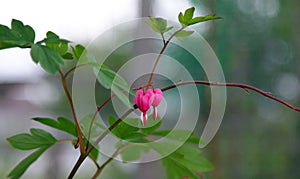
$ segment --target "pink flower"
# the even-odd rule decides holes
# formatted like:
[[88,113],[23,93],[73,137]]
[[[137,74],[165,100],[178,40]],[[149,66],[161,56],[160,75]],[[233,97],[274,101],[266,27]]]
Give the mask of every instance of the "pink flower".
[[147,122],[147,111],[149,110],[150,106],[153,106],[153,117],[155,121],[158,118],[157,107],[160,103],[163,97],[163,95],[162,91],[158,88],[157,88],[153,90],[152,89],[148,89],[145,93],[143,90],[139,90],[136,92],[136,96],[134,98],[135,103],[142,113],[141,115],[141,119],[143,126],[145,126]]
[[163,91],[162,93],[161,89],[157,88],[153,90],[153,104],[152,102],[153,110],[153,117],[155,121],[158,118],[157,107],[160,103],[163,97]]
[[134,100],[137,106],[141,111],[142,112],[141,117],[142,122],[143,126],[145,126],[147,122],[147,112],[151,105],[152,105],[153,101],[153,91],[149,89],[145,92],[142,90],[138,90],[136,93],[136,97],[135,95]]

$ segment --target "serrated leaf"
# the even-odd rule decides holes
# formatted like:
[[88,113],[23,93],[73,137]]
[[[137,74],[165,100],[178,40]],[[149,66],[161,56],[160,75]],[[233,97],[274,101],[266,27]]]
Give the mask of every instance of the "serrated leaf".
[[34,44],[31,48],[31,56],[34,62],[36,63],[40,63],[41,67],[48,72],[52,74],[54,74],[58,71],[59,67],[60,64],[64,64],[63,58],[61,57],[59,53],[53,50],[48,47],[44,46],[40,44]]
[[194,31],[190,30],[182,30],[175,34],[175,37],[178,37],[176,38],[181,37],[186,37],[194,33]]
[[49,147],[42,147],[28,156],[24,159],[8,174],[8,178],[15,179],[20,178],[32,163],[36,161],[48,148]]
[[31,134],[26,133],[14,135],[14,136],[7,138],[8,142],[15,148],[22,150],[30,150],[42,147],[48,147],[56,143],[57,141],[51,134],[41,129],[36,129],[34,128],[30,130]]
[[75,124],[71,121],[65,118],[61,117],[60,117],[56,120],[48,118],[33,118],[33,120],[41,123],[48,126],[70,134],[76,137],[77,137],[77,134]]
[[27,26],[29,25],[24,25],[21,21],[13,19],[11,23],[11,28],[10,30],[7,26],[1,25],[0,26],[0,49],[10,48],[15,47],[26,48],[31,46],[34,42],[35,37],[35,33],[31,26]]

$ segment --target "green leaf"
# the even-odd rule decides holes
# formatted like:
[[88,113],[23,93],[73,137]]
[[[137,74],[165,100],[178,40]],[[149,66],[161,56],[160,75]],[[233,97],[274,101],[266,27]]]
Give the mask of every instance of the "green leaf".
[[53,32],[49,31],[48,31],[46,35],[47,37],[44,41],[46,44],[46,46],[53,50],[57,52],[62,56],[66,54],[68,50],[68,43],[69,41],[62,39],[58,38],[60,37]]
[[162,120],[160,118],[156,120],[153,119],[152,115],[148,117],[147,124],[146,126],[142,126],[141,129],[144,135],[145,134],[147,135],[150,134],[160,127],[162,123]]
[[150,134],[153,135],[159,136],[166,137],[169,139],[176,141],[183,141],[185,142],[189,138],[191,137],[193,133],[192,131],[184,130],[165,130],[161,131],[155,131]]
[[[93,62],[94,60],[91,62],[81,63],[81,65],[90,65],[94,67],[94,72],[95,72],[97,76],[96,76],[98,81],[104,88],[111,89],[112,91],[127,107],[132,108],[132,105],[129,100],[127,95],[125,95],[125,93],[129,93],[133,95],[135,95],[135,94],[130,88],[125,80],[120,76],[108,67],[102,64],[96,63],[98,62]],[[93,57],[88,57],[91,58]]]
[[[140,129],[136,126],[138,126],[139,121],[133,118],[125,118],[111,131],[114,135],[120,138],[125,140],[129,138],[130,134],[133,137],[140,137],[141,135],[139,136],[135,133]],[[110,126],[111,125],[117,121],[118,119],[113,116],[109,116],[108,118],[108,122]]]
[[59,64],[64,64],[63,58],[61,57],[59,53],[53,50],[48,47],[44,46],[40,44],[34,44],[31,49],[31,56],[32,58],[35,63],[40,63],[41,66],[48,72],[52,74],[54,74],[58,71],[59,67]]
[[138,160],[141,156],[142,153],[146,153],[150,151],[150,149],[147,145],[137,144],[132,144],[129,148],[125,148],[127,149],[125,150],[120,154],[123,161],[124,162],[128,162]]
[[123,105],[124,103],[127,107],[132,108],[133,105],[131,104],[129,100],[127,95],[125,95],[124,90],[121,88],[113,84],[111,87],[111,89],[116,96],[123,102]]
[[99,153],[98,149],[96,147],[90,152],[89,157],[90,157],[96,161],[98,159]]
[[101,67],[97,69],[98,74],[97,75],[97,79],[102,86],[108,89],[111,89],[116,96],[126,105],[129,107],[132,107],[132,105],[129,101],[127,96],[123,93],[126,92],[128,92],[132,94],[133,94],[126,82],[123,78],[107,67],[103,65]]
[[180,12],[178,16],[178,19],[181,24],[184,24],[185,23],[185,19],[182,12]]
[[178,19],[180,23],[184,26],[188,26],[190,21],[192,20],[194,14],[195,8],[193,7],[186,9],[184,14],[184,16],[182,12],[179,13]]
[[79,44],[74,47],[72,46],[71,45],[72,51],[77,60],[79,60],[81,57],[85,52],[85,47],[82,45]]
[[106,66],[102,65],[100,69],[97,77],[98,81],[102,84],[102,86],[108,89],[110,89],[113,84],[113,82],[118,86],[125,89],[129,88],[126,82],[118,75],[113,71]]
[[62,56],[64,59],[68,60],[72,60],[73,59],[73,55],[70,53],[68,52]]
[[7,26],[1,25],[0,26],[0,49],[10,48],[15,47],[26,48],[31,46],[34,42],[35,37],[35,33],[31,26],[27,26],[29,25],[24,25],[21,21],[13,19],[11,23],[11,28],[10,30]]
[[27,133],[19,134],[15,135],[11,137],[7,138],[8,142],[15,148],[22,150],[31,150],[37,148],[44,147],[48,147],[56,143],[57,141],[51,134],[41,129],[37,129],[34,128],[30,129],[31,135]]
[[181,23],[183,27],[192,25],[198,23],[207,21],[212,20],[221,19],[221,17],[219,17],[213,14],[210,15],[197,17],[193,18],[195,9],[196,8],[192,7],[185,10],[184,16],[182,12],[179,13],[178,18],[179,22]]
[[194,31],[188,30],[182,30],[175,34],[175,37],[178,37],[176,38],[181,37],[185,37],[190,35],[194,33]]
[[77,137],[77,134],[75,125],[72,121],[62,117],[60,117],[56,120],[48,118],[33,118],[33,120],[41,123],[50,127],[63,131],[76,137]]
[[165,168],[167,174],[167,178],[170,179],[180,179],[184,177],[188,177],[190,179],[198,179],[198,177],[196,175],[186,168],[181,164],[175,161],[173,158],[169,157],[164,157],[166,158],[162,159],[162,164]]
[[195,146],[183,145],[173,153],[162,160],[163,165],[166,169],[168,178],[179,178],[186,177],[193,178],[197,179],[196,173],[199,172],[205,172],[209,171],[213,169],[213,165],[204,157],[202,155],[200,149]]
[[222,19],[222,18],[217,16],[214,14],[209,14],[211,15],[202,16],[193,18],[189,23],[189,25],[193,25],[194,24],[203,22],[213,20]]
[[190,7],[192,8],[188,8],[185,12],[184,15],[185,21],[189,21],[193,18],[195,9],[195,7]]
[[[89,114],[85,116],[80,120],[80,126],[82,127],[83,133],[87,138],[89,131],[89,130],[94,114]],[[108,128],[104,125],[100,124],[97,120],[98,119],[94,119],[93,124],[91,130],[91,136],[89,137],[93,138],[99,136],[103,131],[103,129],[107,129]]]
[[167,20],[162,18],[154,18],[150,16],[149,17],[149,21],[146,22],[146,24],[150,26],[154,31],[160,33],[164,33],[172,29],[174,27],[167,27]]
[[24,25],[21,21],[13,19],[11,23],[12,30],[15,30],[20,36],[21,34],[20,38],[27,42],[29,42],[33,43],[35,38],[35,33],[33,29],[31,29],[33,28],[27,25],[25,27]]
[[8,174],[8,178],[15,179],[20,178],[32,163],[36,161],[48,148],[49,147],[42,147],[28,156],[24,159]]

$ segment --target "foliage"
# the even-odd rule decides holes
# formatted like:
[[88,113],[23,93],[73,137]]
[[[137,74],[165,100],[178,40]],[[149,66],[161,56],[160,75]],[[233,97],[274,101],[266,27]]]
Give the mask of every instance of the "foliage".
[[19,178],[27,169],[31,164],[39,158],[41,154],[47,150],[50,147],[57,142],[57,139],[55,138],[49,133],[41,129],[37,129],[33,128],[31,129],[30,130],[31,134],[24,133],[22,134],[18,134],[8,138],[8,141],[14,148],[22,150],[27,150],[38,149],[33,153],[31,154],[20,162],[8,175],[8,177],[13,178]]
[[1,25],[0,26],[0,49],[10,48],[15,47],[26,48],[31,46],[31,45],[34,41],[35,37],[35,33],[32,27],[27,25],[24,26],[24,25],[21,21],[13,19],[11,23],[11,28],[10,30],[7,26]]
[[[71,41],[61,38],[55,33],[50,31],[46,33],[46,37],[39,41],[35,42],[35,32],[32,27],[28,25],[24,25],[21,21],[13,19],[11,23],[11,28],[0,24],[0,49],[4,49],[16,47],[23,48],[30,48],[30,54],[33,61],[38,64],[47,72],[54,75],[58,72],[61,78],[64,90],[71,106],[74,122],[68,119],[61,117],[54,119],[42,117],[33,118],[33,120],[48,127],[54,128],[70,135],[70,139],[67,141],[72,143],[75,148],[80,147],[80,156],[78,162],[82,162],[88,155],[96,164],[99,152],[97,147],[99,142],[106,136],[109,131],[121,141],[116,146],[116,154],[120,155],[124,162],[138,160],[142,153],[146,153],[153,150],[165,157],[161,162],[166,169],[168,178],[179,178],[184,177],[196,178],[195,173],[208,171],[213,168],[211,163],[205,159],[199,149],[193,145],[201,140],[193,135],[192,131],[159,130],[162,123],[162,119],[154,120],[151,116],[147,126],[142,126],[139,119],[131,118],[125,118],[119,119],[113,116],[108,116],[108,127],[95,122],[95,115],[89,115],[85,117],[79,122],[76,115],[71,96],[66,84],[66,78],[77,68],[81,66],[92,66],[99,84],[105,88],[111,90],[114,94],[109,100],[116,95],[129,109],[129,113],[136,109],[136,105],[132,105],[129,101],[126,93],[134,95],[134,91],[130,88],[125,80],[107,66],[100,64],[93,59],[83,45],[79,44],[72,44]],[[20,162],[8,175],[9,178],[17,178],[21,177],[31,164],[35,161],[49,148],[56,143],[65,141],[56,139],[52,134],[44,130],[32,128],[29,133],[18,134],[8,138],[7,141],[15,148],[21,150],[36,150]],[[186,10],[184,14],[180,13],[178,17],[182,27],[174,32],[173,26],[168,26],[167,19],[150,17],[146,23],[156,32],[162,35],[164,43],[164,49],[173,37],[185,37],[193,34],[192,30],[184,30],[185,27],[202,22],[221,18],[214,15],[210,15],[202,17],[194,17],[195,8],[193,7]],[[166,156],[166,149],[171,149],[175,147],[175,143],[179,141],[184,142],[182,136],[188,136],[186,140],[189,145],[183,145],[170,155]],[[65,60],[75,60],[79,63],[64,74]],[[166,137],[171,140],[166,143],[154,142],[156,137]],[[71,173],[70,178],[74,175],[81,163],[76,164]],[[164,35],[166,32],[171,33],[169,39],[165,42]],[[97,163],[97,167],[100,172],[95,172],[100,174],[105,164],[100,167]],[[102,108],[98,107],[96,113]]]

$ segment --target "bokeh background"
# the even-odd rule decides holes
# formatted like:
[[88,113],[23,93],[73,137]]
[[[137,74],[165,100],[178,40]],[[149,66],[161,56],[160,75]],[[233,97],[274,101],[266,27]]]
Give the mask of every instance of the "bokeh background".
[[[299,56],[300,42],[299,12],[300,1],[294,0],[285,1],[281,0],[229,0],[225,1],[191,0],[127,0],[121,1],[113,0],[100,2],[95,0],[79,1],[64,1],[54,0],[48,3],[32,0],[24,1],[12,0],[1,3],[0,23],[9,26],[11,19],[18,19],[32,26],[36,31],[36,39],[43,39],[49,29],[64,38],[77,43],[87,44],[102,32],[119,23],[140,17],[153,16],[158,16],[176,21],[178,13],[191,6],[195,6],[197,15],[215,13],[224,19],[198,25],[193,28],[198,29],[214,50],[222,65],[227,82],[246,83],[270,92],[274,95],[296,106],[300,106]],[[300,114],[284,106],[253,92],[246,94],[244,90],[228,88],[226,112],[221,126],[213,141],[203,150],[208,159],[214,163],[215,169],[205,175],[208,178],[300,178],[300,154],[299,150],[300,124]],[[42,127],[29,119],[39,116],[50,117],[66,116],[72,118],[57,76],[49,76],[30,60],[29,50],[24,49],[0,50],[0,178],[5,177],[13,166],[30,152],[18,151],[7,144],[6,138],[17,133],[28,132],[30,127]],[[53,147],[40,158],[25,174],[23,178],[65,178],[69,172],[77,158],[79,151],[74,151],[70,144],[60,144]],[[133,165],[127,164],[121,168],[117,161],[104,171],[103,178],[118,178],[125,175],[129,178],[165,178],[159,162],[140,165]],[[210,92],[208,87],[199,87],[201,106],[201,110],[198,128],[203,129],[209,109]],[[113,58],[119,62],[135,54],[146,51],[150,44],[154,51],[160,48],[160,43],[148,43],[144,46],[137,44],[134,52],[122,50],[114,54]],[[92,175],[94,168],[91,162],[86,161],[76,178],[85,178]],[[186,61],[185,64],[196,79],[205,79],[202,69]],[[170,47],[165,53],[179,59],[189,58],[184,53]],[[108,93],[97,96],[99,102],[103,101]],[[62,138],[67,137],[60,133],[53,130],[54,135]],[[123,34],[116,34],[113,40],[121,38]]]

